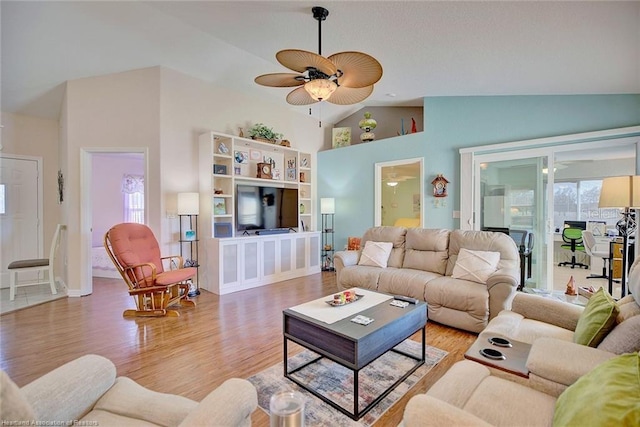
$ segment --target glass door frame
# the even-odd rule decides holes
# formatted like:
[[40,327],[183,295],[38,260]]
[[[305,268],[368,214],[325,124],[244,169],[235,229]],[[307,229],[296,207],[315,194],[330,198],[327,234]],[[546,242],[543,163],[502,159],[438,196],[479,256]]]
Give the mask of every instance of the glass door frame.
[[[554,243],[553,228],[551,223],[553,207],[554,153],[546,148],[541,148],[495,153],[480,154],[474,157],[473,174],[474,178],[473,187],[474,198],[473,209],[475,213],[474,229],[479,230],[481,226],[480,220],[481,204],[481,178],[482,164],[495,162],[515,160],[536,160],[539,165],[544,164],[545,158],[548,171],[546,181],[546,189],[544,189],[544,174],[542,167],[536,172],[536,188],[543,188],[543,192],[536,192],[536,204],[535,215],[543,226],[544,232],[542,236],[534,234],[536,244],[545,243],[546,249],[542,254],[547,260],[547,272],[540,271],[535,275],[541,278],[545,276],[543,282],[548,288],[553,282],[553,268],[549,268],[549,259],[553,267],[553,255]],[[545,198],[547,202],[546,206],[541,207],[537,202]]]
[[[480,166],[481,162],[547,156],[549,172],[547,180],[547,193],[551,202],[548,206],[546,222],[547,226],[546,238],[548,242],[553,242],[552,232],[553,228],[552,219],[553,206],[554,162],[556,153],[563,152],[577,151],[626,145],[635,145],[636,157],[636,174],[640,174],[640,125],[631,127],[622,128],[568,135],[479,146],[460,149],[460,228],[464,230],[479,230]],[[546,282],[548,286],[553,282],[553,245],[547,244],[547,278]]]

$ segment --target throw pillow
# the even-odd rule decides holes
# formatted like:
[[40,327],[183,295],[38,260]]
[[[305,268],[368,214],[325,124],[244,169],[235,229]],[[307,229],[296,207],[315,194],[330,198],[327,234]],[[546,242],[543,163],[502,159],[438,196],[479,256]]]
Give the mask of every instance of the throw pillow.
[[[3,420],[9,420],[18,423],[21,421],[31,421],[35,420],[35,413],[17,385],[12,381],[4,371],[0,371],[0,413]],[[30,424],[23,424],[26,425],[32,425]]]
[[562,393],[556,401],[553,422],[553,426],[627,426],[640,425],[640,357],[637,352],[616,357],[601,364],[579,379]]
[[500,258],[500,252],[482,251],[477,251],[461,248],[452,272],[452,278],[462,279],[485,284],[489,277],[496,271]]
[[381,242],[367,241],[360,257],[358,265],[386,268],[393,244],[390,242]]
[[604,288],[600,288],[589,300],[584,310],[579,317],[574,334],[573,342],[584,345],[595,347],[603,340],[616,323],[616,318],[619,312],[619,308],[615,301],[611,296]]

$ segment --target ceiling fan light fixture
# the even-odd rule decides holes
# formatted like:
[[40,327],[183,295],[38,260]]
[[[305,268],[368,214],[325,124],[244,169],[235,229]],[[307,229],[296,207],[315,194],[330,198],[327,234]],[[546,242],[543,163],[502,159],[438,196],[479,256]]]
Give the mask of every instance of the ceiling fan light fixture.
[[307,92],[314,100],[318,101],[327,100],[331,95],[337,88],[337,85],[334,81],[325,79],[315,79],[305,83],[304,87]]
[[398,182],[396,181],[390,181],[385,184],[389,185],[387,186],[394,187],[398,185]]

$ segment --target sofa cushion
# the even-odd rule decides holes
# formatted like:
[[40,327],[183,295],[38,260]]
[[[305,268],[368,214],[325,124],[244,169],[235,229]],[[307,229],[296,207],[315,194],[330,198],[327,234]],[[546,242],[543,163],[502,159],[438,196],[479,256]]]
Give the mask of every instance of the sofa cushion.
[[616,319],[619,309],[615,301],[604,288],[600,288],[589,300],[577,323],[574,335],[574,342],[580,344],[595,347],[600,343],[615,325]]
[[199,403],[182,396],[155,392],[144,387],[126,377],[118,377],[114,386],[97,401],[93,411],[105,411],[111,414],[144,421],[162,426],[177,426]]
[[393,243],[393,248],[391,251],[387,265],[389,267],[399,268],[402,266],[405,249],[405,239],[407,228],[388,226],[381,226],[377,227],[373,227],[367,230],[362,237],[361,246],[363,248],[367,241],[384,242],[389,242]]
[[435,273],[413,269],[403,268],[401,269],[386,269],[380,275],[378,281],[378,291],[396,295],[402,295],[407,296],[421,300],[424,300],[425,288],[426,284],[430,281],[443,276]]
[[616,302],[620,310],[618,315],[616,319],[617,323],[621,323],[626,320],[632,317],[640,315],[640,307],[636,301],[633,295],[627,295]]
[[429,319],[453,326],[479,333],[486,325],[489,317],[489,307],[487,287],[478,283],[444,276],[427,282],[423,299],[429,304]]
[[640,316],[635,316],[617,325],[603,340],[596,348],[606,351],[617,354],[636,352],[640,351]]
[[0,371],[0,412],[2,420],[18,422],[21,421],[26,421],[30,422],[36,419],[35,413],[26,398],[22,393],[19,388],[9,377],[4,371]]
[[628,286],[629,294],[635,298],[636,303],[640,306],[640,255],[634,261],[630,269],[628,280]]
[[640,425],[640,357],[637,352],[616,357],[599,365],[565,390],[557,399],[553,421],[554,426],[592,425],[607,426]]
[[361,254],[358,265],[365,266],[371,266],[375,267],[386,268],[391,250],[394,245],[390,242],[381,242],[367,241]]
[[450,233],[449,242],[449,257],[447,263],[447,268],[446,275],[451,275],[461,248],[471,250],[500,252],[500,261],[496,269],[519,269],[519,254],[518,249],[514,241],[510,237],[503,233],[469,230],[455,230]]
[[407,230],[406,238],[405,255],[403,263],[403,268],[407,268],[427,271],[444,275],[446,271],[448,252],[449,237],[450,231],[445,229],[427,229],[413,228]]
[[461,248],[459,252],[458,257],[452,272],[452,278],[463,279],[485,284],[487,280],[496,270],[497,265],[500,259],[500,252],[477,251]]
[[382,272],[389,271],[391,268],[383,269],[377,267],[363,266],[359,266],[348,266],[343,268],[340,273],[340,286],[344,289],[348,289],[354,287],[358,287],[373,290],[377,290],[378,286],[379,277]]

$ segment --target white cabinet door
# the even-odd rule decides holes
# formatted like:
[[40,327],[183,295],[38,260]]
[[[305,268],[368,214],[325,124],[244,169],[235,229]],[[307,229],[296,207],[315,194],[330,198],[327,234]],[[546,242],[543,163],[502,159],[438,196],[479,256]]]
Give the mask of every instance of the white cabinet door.
[[260,251],[259,242],[255,240],[247,241],[242,244],[242,280],[243,284],[258,281],[260,277]]

